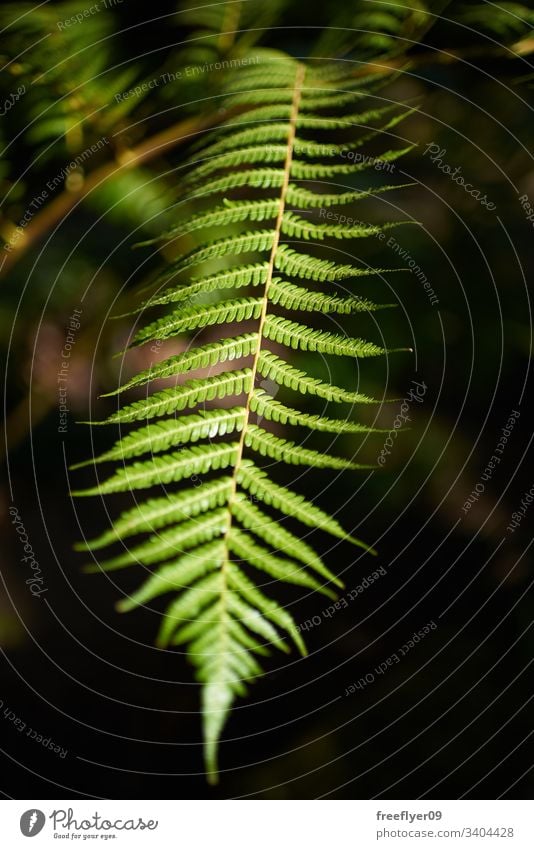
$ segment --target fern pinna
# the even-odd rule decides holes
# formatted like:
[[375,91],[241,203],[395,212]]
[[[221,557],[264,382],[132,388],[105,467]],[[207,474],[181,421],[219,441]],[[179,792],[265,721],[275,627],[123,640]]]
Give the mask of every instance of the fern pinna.
[[[329,585],[343,586],[310,545],[280,522],[285,517],[367,549],[365,544],[347,535],[335,518],[291,489],[277,483],[261,467],[262,460],[332,469],[370,468],[303,446],[270,430],[271,423],[335,434],[372,432],[373,428],[344,419],[306,413],[272,396],[259,383],[287,388],[294,397],[311,395],[332,403],[370,404],[374,399],[318,379],[291,365],[291,349],[358,358],[376,357],[386,352],[371,342],[308,326],[305,316],[346,315],[379,309],[379,305],[335,287],[378,269],[324,259],[303,250],[302,242],[373,237],[384,228],[362,222],[346,227],[314,219],[316,209],[349,204],[396,186],[388,185],[362,191],[331,192],[334,178],[370,168],[370,157],[341,157],[341,150],[355,150],[394,127],[410,110],[393,110],[342,68],[307,66],[280,53],[256,51],[261,60],[231,76],[223,96],[228,112],[220,126],[196,144],[180,183],[181,201],[193,201],[200,210],[160,237],[167,243],[207,228],[235,229],[206,244],[199,235],[198,246],[174,259],[152,280],[153,293],[136,312],[164,306],[169,310],[137,331],[130,346],[139,346],[216,325],[221,337],[160,361],[110,394],[147,386],[145,397],[119,408],[104,423],[127,424],[144,421],[91,463],[118,462],[116,473],[79,495],[102,495],[166,485],[165,494],[139,503],[122,514],[101,537],[78,547],[93,551],[121,541],[123,552],[89,569],[113,570],[140,563],[150,572],[142,586],[118,605],[123,612],[171,592],[174,597],[163,619],[158,645],[185,645],[202,685],[206,767],[210,780],[216,780],[218,739],[233,701],[261,671],[258,659],[269,654],[269,645],[288,652],[287,637],[305,654],[303,641],[291,614],[258,586],[261,572],[269,578],[333,596]],[[151,382],[171,378],[173,386],[151,393]],[[381,152],[380,161],[394,161],[406,148]],[[239,335],[224,334],[224,326],[247,322]],[[326,143],[331,132],[350,137],[346,142]],[[127,548],[128,538],[148,532],[148,538]],[[178,382],[176,378],[201,369],[205,374]],[[229,299],[225,290],[240,290]]]

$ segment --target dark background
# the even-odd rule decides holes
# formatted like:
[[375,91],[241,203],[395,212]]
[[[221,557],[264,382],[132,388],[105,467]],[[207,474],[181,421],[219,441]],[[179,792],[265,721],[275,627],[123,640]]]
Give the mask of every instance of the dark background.
[[[388,97],[418,103],[420,111],[402,127],[401,136],[420,145],[399,163],[395,181],[416,183],[371,212],[415,219],[424,226],[398,231],[398,239],[427,275],[440,303],[433,307],[417,279],[400,273],[374,285],[392,290],[402,307],[381,320],[381,329],[391,347],[412,347],[415,352],[392,355],[384,364],[363,364],[363,383],[371,394],[387,383],[387,397],[404,398],[414,378],[428,386],[422,405],[412,406],[411,430],[398,437],[384,470],[372,475],[307,472],[299,488],[328,509],[339,508],[343,523],[379,550],[377,559],[315,533],[310,538],[351,589],[381,565],[388,574],[306,635],[310,657],[269,660],[266,674],[236,706],[223,736],[220,787],[209,790],[202,775],[198,687],[182,654],[153,648],[158,616],[145,609],[122,617],[113,610],[117,597],[138,585],[134,569],[106,577],[83,574],[84,558],[71,550],[81,531],[91,537],[106,525],[104,507],[95,501],[72,502],[68,485],[90,484],[90,471],[73,478],[66,465],[85,458],[91,449],[89,430],[76,422],[111,410],[95,398],[116,383],[120,361],[110,359],[128,333],[128,324],[107,321],[117,294],[158,264],[148,251],[132,251],[132,245],[149,232],[147,209],[165,218],[173,179],[162,176],[180,154],[171,152],[128,179],[132,195],[126,208],[110,209],[126,192],[127,181],[117,181],[67,218],[44,246],[36,245],[2,281],[1,340],[6,360],[8,475],[0,494],[3,504],[0,683],[3,793],[6,797],[196,798],[201,797],[332,798],[531,798],[532,787],[532,506],[513,535],[506,528],[532,483],[529,365],[533,228],[517,198],[527,192],[534,199],[530,62],[496,53],[487,37],[442,20],[413,51],[414,64],[389,86]],[[141,24],[140,9],[126,3],[115,11],[109,53],[135,68],[136,79],[149,79],[175,63],[176,45],[189,34],[172,16]],[[76,152],[60,133],[50,152],[39,159],[42,141],[27,134],[29,99],[5,118],[4,141],[23,128],[22,140],[12,147],[3,173],[6,191],[31,163],[21,185],[10,194],[3,220],[19,221],[31,198]],[[264,42],[304,56],[310,39],[327,23],[325,4],[291,6]],[[68,317],[83,302],[82,324],[70,368],[68,434],[58,434],[56,375]],[[17,506],[44,574],[48,591],[38,600],[28,593],[20,547],[6,512],[12,501]],[[521,412],[499,466],[477,504],[465,516],[461,509],[492,455],[512,410]],[[446,148],[446,160],[497,205],[492,213],[464,193],[423,154],[431,142]],[[433,619],[438,628],[369,686],[345,697],[345,689],[395,653],[414,633]],[[134,142],[166,124],[149,99],[137,104],[127,142]],[[280,592],[300,623],[321,613],[328,604],[324,598]],[[64,760],[18,731],[4,715],[4,708],[69,752]],[[468,57],[446,62],[424,57],[449,45]],[[180,106],[180,92],[169,87],[161,96],[161,108]],[[6,49],[11,58],[29,35],[17,29]],[[77,144],[81,151],[103,132],[96,125]],[[363,449],[371,462],[381,448],[379,435]],[[349,363],[335,375],[338,383],[351,378]],[[72,63],[72,78],[83,80],[83,63]],[[97,449],[109,445],[109,434],[96,432]],[[161,2],[156,13],[170,15],[174,6]],[[378,264],[391,262],[377,243]],[[391,409],[383,408],[381,423],[391,422]],[[348,452],[356,450],[351,436],[343,439]],[[13,91],[13,80],[3,77],[3,90]]]

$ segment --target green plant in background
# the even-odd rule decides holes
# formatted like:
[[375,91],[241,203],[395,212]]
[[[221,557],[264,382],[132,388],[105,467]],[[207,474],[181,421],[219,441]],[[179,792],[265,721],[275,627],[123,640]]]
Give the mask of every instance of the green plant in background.
[[18,61],[6,66],[14,81],[24,81],[29,119],[25,132],[25,141],[30,142],[45,160],[58,155],[58,138],[65,155],[84,149],[101,139],[104,133],[116,132],[122,120],[132,108],[132,102],[110,100],[110,90],[121,91],[130,87],[139,74],[136,65],[111,70],[112,54],[113,17],[108,14],[86,14],[86,3],[68,2],[58,5],[6,4],[1,11],[1,21],[4,31],[2,49],[9,55],[19,55]]
[[446,1],[422,2],[418,0],[398,0],[394,3],[384,2],[370,4],[364,0],[357,0],[338,11],[333,18],[331,27],[325,29],[318,40],[314,53],[319,56],[342,55],[352,51],[356,48],[360,56],[374,58],[395,56],[406,52],[416,40],[420,39],[432,22],[432,16],[446,5]]
[[476,31],[481,30],[490,34],[494,37],[507,41],[516,38],[527,36],[534,28],[534,10],[522,3],[512,2],[503,2],[499,3],[482,3],[462,4],[458,15],[460,22]]
[[[222,338],[161,361],[117,390],[149,385],[145,398],[123,406],[108,418],[107,423],[152,422],[130,432],[95,462],[119,461],[118,471],[95,487],[77,495],[100,495],[184,482],[193,476],[224,472],[197,487],[170,489],[164,497],[144,502],[119,517],[113,529],[81,547],[93,550],[147,531],[149,538],[96,567],[112,571],[138,562],[154,569],[139,590],[119,605],[126,611],[167,592],[177,594],[164,617],[158,644],[186,644],[202,685],[207,771],[216,778],[218,740],[232,701],[261,670],[256,657],[265,655],[268,643],[287,651],[282,634],[291,638],[303,654],[306,650],[290,613],[257,588],[258,574],[333,596],[325,583],[342,584],[308,544],[281,523],[287,517],[367,548],[365,544],[345,534],[337,520],[292,490],[278,484],[259,464],[264,457],[270,462],[341,470],[370,467],[306,447],[274,433],[268,425],[279,423],[332,434],[373,432],[372,426],[303,412],[275,399],[257,384],[262,377],[291,390],[296,397],[312,394],[331,402],[374,403],[373,399],[320,381],[291,367],[292,348],[328,356],[375,357],[387,352],[373,343],[315,327],[320,316],[352,315],[378,310],[381,306],[354,294],[343,296],[335,283],[352,286],[356,279],[384,271],[358,264],[344,264],[307,253],[301,244],[375,237],[386,227],[353,220],[349,226],[317,220],[317,209],[347,205],[394,187],[337,193],[322,193],[316,182],[371,169],[376,158],[346,159],[340,153],[355,153],[411,112],[388,104],[341,69],[330,65],[309,66],[275,51],[258,51],[229,83],[224,105],[229,109],[248,107],[243,113],[228,118],[199,145],[180,180],[182,200],[193,197],[203,210],[180,222],[159,240],[168,241],[197,230],[243,227],[211,242],[200,237],[198,246],[174,259],[153,280],[154,293],[137,312],[165,305],[169,311],[135,332],[131,348],[216,325]],[[198,369],[226,367],[153,393],[149,384],[156,379],[172,379]],[[393,148],[379,154],[383,164],[399,158],[407,148]],[[205,403],[242,396],[244,403],[206,408]],[[255,330],[231,335],[235,323],[254,320]],[[327,143],[333,130],[351,133],[345,144]],[[229,370],[228,363],[244,360],[249,363]],[[246,186],[247,199],[232,198]],[[282,357],[269,349],[273,346],[286,350]],[[177,414],[186,409],[197,409],[189,415]]]

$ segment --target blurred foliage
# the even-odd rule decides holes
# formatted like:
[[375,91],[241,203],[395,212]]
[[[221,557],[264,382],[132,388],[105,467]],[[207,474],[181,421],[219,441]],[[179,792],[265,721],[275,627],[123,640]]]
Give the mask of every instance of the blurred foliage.
[[401,0],[395,3],[387,2],[370,3],[366,0],[359,0],[348,5],[333,17],[331,24],[319,39],[315,49],[318,56],[342,55],[353,52],[358,58],[371,59],[394,56],[406,52],[417,42],[434,22],[437,14],[447,5],[443,0],[435,0],[431,3],[424,0]]
[[512,2],[492,3],[476,3],[464,4],[459,8],[458,17],[459,22],[471,28],[477,32],[481,31],[488,34],[505,43],[517,38],[531,36],[534,31],[534,10],[524,4]]
[[82,151],[108,132],[117,131],[132,105],[129,101],[118,102],[110,99],[110,91],[121,91],[130,87],[139,73],[135,65],[116,71],[113,65],[113,39],[116,23],[112,11],[87,15],[87,4],[82,0],[57,4],[6,4],[1,8],[0,21],[5,32],[2,44],[2,59],[6,66],[4,86],[11,80],[25,85],[24,139],[35,146],[35,155],[45,159],[63,157]]

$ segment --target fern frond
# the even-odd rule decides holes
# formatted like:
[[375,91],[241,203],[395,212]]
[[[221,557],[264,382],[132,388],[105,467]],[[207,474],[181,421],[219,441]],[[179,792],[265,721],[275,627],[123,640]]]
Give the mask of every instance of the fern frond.
[[385,227],[367,225],[362,222],[348,226],[337,224],[316,223],[302,218],[291,212],[287,211],[284,215],[281,226],[282,233],[297,239],[310,239],[322,241],[326,238],[345,239],[362,238],[376,235],[383,231]]
[[233,132],[232,134],[202,148],[202,157],[208,157],[217,155],[226,151],[253,144],[260,145],[285,141],[287,137],[287,123],[271,123],[266,125],[261,124],[256,126],[247,127],[242,130]]
[[278,278],[273,278],[270,289],[270,300],[275,304],[280,304],[284,309],[310,311],[326,314],[336,313],[341,314],[351,314],[357,312],[365,312],[374,311],[393,306],[376,304],[368,300],[354,296],[343,298],[314,291],[289,283]]
[[302,112],[305,118],[307,111],[312,112],[323,109],[334,110],[354,103],[354,101],[362,97],[362,92],[357,90],[338,91],[326,88],[326,94],[313,91],[303,92]]
[[249,424],[245,438],[245,444],[262,456],[281,462],[294,465],[304,465],[319,468],[329,468],[341,470],[350,469],[366,469],[375,468],[372,466],[359,464],[297,445],[293,442],[276,436],[256,425]]
[[222,176],[212,180],[208,183],[190,192],[191,198],[203,198],[215,194],[224,193],[245,187],[260,189],[273,189],[280,188],[284,182],[284,173],[283,169],[266,168],[253,169],[240,171]]
[[173,591],[177,592],[189,586],[221,565],[224,559],[224,545],[220,539],[197,547],[180,557],[175,561],[162,566],[135,592],[117,604],[117,609],[123,612],[131,610],[163,594]]
[[283,424],[288,424],[295,426],[307,427],[314,430],[332,433],[364,433],[389,432],[384,429],[378,429],[347,420],[330,418],[306,413],[288,407],[277,401],[261,389],[257,388],[252,396],[250,404],[252,410],[260,417]]
[[244,253],[252,253],[268,251],[272,246],[275,235],[274,231],[260,231],[246,232],[242,235],[217,240],[206,246],[197,248],[174,262],[155,278],[154,283],[158,283],[193,266],[230,255],[236,255]]
[[154,531],[167,525],[177,523],[222,506],[228,502],[232,488],[232,478],[224,477],[203,484],[201,487],[187,489],[177,493],[169,493],[164,497],[150,500],[122,513],[115,521],[113,527],[96,539],[76,544],[76,551],[94,551],[135,535]]
[[[181,354],[172,356],[151,366],[151,368],[136,375],[114,391],[105,394],[101,397],[110,397],[121,393],[129,389],[146,384],[155,380],[178,376],[188,372],[202,368],[206,368],[234,360],[247,357],[255,353],[259,338],[257,333],[246,333],[241,335],[194,348]],[[76,468],[83,464],[71,467]]]
[[[391,131],[417,111],[417,107],[411,107],[402,110],[388,119],[385,123],[375,126],[358,136],[355,140],[326,145],[313,142],[299,140],[298,151],[300,156],[307,156],[315,158],[325,158],[334,157],[353,158],[354,162],[368,161],[378,168],[379,163],[386,162],[386,153],[382,153],[377,157],[363,156],[357,152],[367,144],[376,140],[381,137],[390,136],[395,140],[404,141]],[[382,108],[382,114],[386,114],[398,107],[395,103]],[[399,154],[400,156],[412,149],[411,147],[404,147]]]
[[385,353],[384,349],[372,343],[366,342],[364,340],[346,337],[326,331],[317,330],[280,317],[269,315],[265,321],[264,334],[266,338],[294,349],[308,350],[326,354],[332,354],[340,356],[363,357],[377,356]]
[[[327,158],[343,156],[347,157],[351,151],[355,151],[381,135],[393,135],[389,132],[417,111],[415,106],[401,111],[386,122],[373,128],[361,135],[355,140],[342,143],[319,143],[312,140],[299,138],[296,142],[296,150],[299,156],[308,156],[314,158]],[[378,110],[383,115],[398,108],[396,104],[390,104]]]
[[281,559],[260,545],[248,534],[233,527],[228,536],[228,545],[233,554],[244,563],[249,563],[259,570],[266,573],[276,580],[282,581],[317,590],[331,598],[335,599],[336,595],[323,586],[313,577],[306,572],[303,566],[288,560]]
[[534,30],[534,10],[527,5],[516,2],[502,2],[498,4],[490,4],[481,2],[469,4],[462,4],[457,13],[460,23],[476,30],[482,29],[504,42],[526,35]]
[[348,535],[336,519],[300,495],[271,481],[267,475],[250,461],[246,459],[241,465],[239,475],[239,482],[245,489],[268,505],[278,510],[284,515],[296,519],[307,526],[320,529],[338,538],[349,541],[372,553],[376,553],[368,545]]
[[94,488],[72,492],[76,496],[100,495],[135,490],[180,481],[187,477],[226,468],[234,463],[237,456],[238,443],[222,443],[220,444],[197,446],[159,457],[155,457],[148,461],[138,462],[120,469],[112,476]]
[[343,584],[325,565],[312,547],[283,527],[279,522],[274,520],[252,503],[243,493],[239,493],[234,501],[232,509],[234,515],[243,527],[252,532],[276,551],[282,551],[294,559],[299,560],[327,580],[342,588]]
[[297,179],[315,180],[326,179],[339,175],[357,173],[371,168],[375,168],[378,164],[385,164],[393,162],[410,152],[414,149],[415,145],[410,145],[404,148],[391,150],[381,153],[379,157],[364,159],[360,162],[352,162],[347,164],[333,165],[318,163],[308,163],[296,160],[293,163],[291,171],[292,178]]
[[[269,477],[277,463],[336,470],[374,468],[286,438],[285,428],[306,428],[315,441],[331,435],[368,434],[371,440],[378,429],[344,419],[305,412],[274,399],[257,385],[262,376],[300,396],[310,395],[334,403],[363,404],[379,403],[368,395],[319,380],[268,350],[267,339],[289,348],[328,356],[375,357],[387,352],[374,342],[309,326],[278,314],[285,309],[294,313],[351,316],[384,308],[361,296],[342,296],[333,288],[337,282],[386,272],[357,260],[352,264],[335,262],[320,253],[324,242],[377,236],[396,223],[368,224],[359,215],[343,220],[308,220],[299,211],[355,203],[399,187],[376,184],[365,190],[307,189],[298,181],[330,179],[396,160],[410,148],[389,149],[374,156],[347,155],[385,134],[411,111],[379,101],[370,88],[384,77],[381,71],[363,80],[342,69],[317,63],[312,68],[276,50],[257,49],[258,62],[222,77],[217,101],[227,110],[220,125],[194,142],[184,164],[175,196],[177,206],[188,205],[183,218],[145,244],[167,244],[182,238],[184,246],[153,278],[144,302],[129,314],[137,317],[151,307],[163,307],[163,313],[136,331],[130,348],[194,332],[195,347],[150,365],[109,394],[118,397],[131,388],[147,386],[145,397],[118,406],[103,424],[142,424],[124,433],[110,449],[83,465],[118,464],[107,478],[76,495],[104,495],[185,483],[157,497],[143,499],[121,514],[112,528],[77,548],[94,552],[117,543],[123,549],[92,569],[113,570],[140,563],[149,568],[145,582],[118,604],[121,611],[131,610],[169,592],[174,595],[162,621],[157,645],[185,645],[202,689],[206,767],[215,780],[218,741],[232,703],[261,671],[258,660],[274,648],[288,651],[288,637],[304,655],[306,650],[292,615],[269,596],[280,583],[332,596],[341,583],[308,543],[282,524],[286,518],[374,553],[364,542],[347,534],[335,516]],[[240,4],[223,1],[220,7],[198,11],[216,45],[232,33],[219,22],[240,13]],[[199,368],[206,372],[165,389],[150,386],[156,380],[179,377]],[[314,240],[313,257],[295,248],[294,240]],[[247,358],[241,369],[219,372],[218,365]],[[265,595],[255,584],[258,569],[270,588]],[[245,321],[252,325],[238,335],[229,326]],[[325,287],[297,285],[294,279],[324,283]],[[269,474],[252,461],[268,457]],[[240,297],[225,298],[225,290],[238,290]],[[216,239],[207,242],[207,230],[216,229]],[[141,538],[131,549],[125,546],[135,535]],[[268,431],[269,422],[276,424],[277,434]]]
[[[236,75],[235,79],[229,82],[225,89],[229,93],[240,92],[244,90],[250,90],[258,88],[288,88],[292,91],[295,72],[294,68],[288,67],[285,63],[283,66],[271,67],[267,70],[262,62],[259,66],[247,68],[244,76],[240,75]],[[287,125],[284,125],[286,132],[283,139],[287,137]]]
[[213,325],[234,322],[239,322],[253,318],[259,318],[263,303],[263,298],[241,298],[212,304],[199,304],[180,308],[169,315],[150,324],[138,331],[129,347],[135,347],[156,340],[164,340],[191,330]]
[[368,404],[375,404],[380,402],[362,393],[352,392],[309,376],[303,371],[292,366],[270,351],[263,349],[260,354],[258,361],[258,372],[265,378],[302,394],[310,394],[332,402],[353,404],[357,403]]
[[244,123],[249,124],[253,122],[267,122],[285,120],[289,119],[291,112],[291,104],[269,104],[265,105],[260,105],[254,108],[249,109],[242,114],[232,116],[222,123],[216,132],[217,135],[225,130]]
[[324,282],[335,282],[357,276],[368,276],[388,270],[386,269],[367,269],[345,264],[338,264],[332,261],[319,259],[309,255],[301,253],[282,244],[277,250],[274,262],[276,268],[292,276]]
[[249,368],[233,372],[224,372],[210,378],[192,379],[181,386],[168,389],[155,393],[147,398],[128,405],[110,416],[104,422],[92,422],[91,424],[123,423],[149,419],[192,407],[204,402],[223,398],[229,395],[238,395],[250,391],[252,380],[252,372]]
[[231,109],[241,106],[252,105],[258,107],[253,111],[257,114],[259,109],[258,104],[264,107],[273,104],[286,106],[284,112],[277,111],[272,117],[285,117],[291,106],[291,102],[293,97],[293,92],[292,88],[285,89],[281,87],[271,88],[259,87],[259,88],[237,92],[227,96],[224,101],[225,108]]
[[264,284],[269,268],[268,263],[256,263],[229,269],[205,278],[191,278],[188,285],[182,284],[174,288],[165,288],[163,294],[153,296],[131,314],[137,313],[149,306],[157,306],[175,302],[188,301],[199,295],[204,295],[216,291],[231,288],[242,288],[248,286],[259,286]]
[[[246,3],[236,3],[231,0],[224,0],[218,4],[198,6],[195,2],[190,8],[183,9],[183,3],[177,15],[179,26],[186,24],[193,28],[194,34],[190,36],[194,46],[197,50],[199,41],[201,45],[210,44],[216,58],[222,59],[226,54],[232,56],[231,49],[235,44],[236,56],[242,56],[263,34],[264,30],[275,23],[284,7],[284,0],[273,0],[267,5],[259,0],[252,0]],[[260,59],[262,64],[269,62],[269,54],[265,49],[255,47],[254,58],[257,63]],[[232,69],[235,61],[230,58],[228,62]]]
[[[195,640],[195,645],[198,645],[196,639],[202,639],[209,626],[217,622],[222,608],[221,604],[217,603],[209,607],[205,608],[194,621],[178,628],[172,635],[170,641],[174,645],[185,643],[191,644],[191,640]],[[238,620],[229,616],[226,623],[227,631],[232,640],[234,653],[241,655],[247,649],[262,657],[268,657],[271,653],[269,649],[264,642],[260,642],[248,631],[242,626]],[[277,647],[286,650],[285,646],[275,630],[264,619],[263,621],[270,629],[269,633],[275,638],[269,642],[276,642]]]
[[199,441],[204,438],[226,435],[242,429],[246,416],[244,408],[237,407],[228,409],[202,410],[195,414],[155,423],[131,432],[118,441],[113,448],[98,457],[72,467],[76,468],[88,465],[118,460],[124,460],[147,453],[158,453],[176,445]]
[[291,170],[291,178],[295,180],[330,180],[333,178],[353,174],[368,167],[366,162],[357,164],[351,162],[337,164],[311,163],[294,159]]
[[321,194],[317,193],[298,185],[290,183],[288,187],[287,198],[288,202],[302,210],[319,208],[350,204],[360,200],[366,199],[380,194],[398,189],[405,188],[414,184],[409,184],[389,185],[378,187],[363,191],[348,192],[335,194],[333,193],[325,193]]
[[220,509],[206,513],[201,523],[195,519],[183,522],[177,526],[150,536],[145,542],[128,550],[124,553],[106,561],[101,561],[99,565],[88,567],[87,571],[113,571],[140,562],[149,565],[159,562],[210,541],[215,537],[224,535],[228,525],[228,510]]
[[239,168],[244,165],[269,164],[283,162],[285,158],[286,149],[284,145],[266,144],[260,146],[245,147],[223,152],[202,162],[190,171],[183,183],[186,188],[200,183],[208,176],[220,170],[234,168]]
[[[395,106],[389,105],[385,107],[374,107],[361,113],[338,116],[324,116],[309,114],[301,114],[297,120],[297,128],[309,129],[332,130],[345,129],[351,125],[353,125],[359,128],[363,127],[370,121],[378,120]],[[353,98],[358,93],[351,93]]]
[[196,619],[211,605],[220,598],[221,573],[206,576],[176,598],[169,607],[162,621],[157,640],[158,645],[162,647],[168,644],[175,630],[184,622],[188,622],[192,625],[196,625]]
[[236,201],[232,202],[224,198],[223,204],[212,210],[193,216],[177,225],[171,229],[152,239],[139,243],[139,246],[145,246],[187,235],[199,229],[207,228],[222,227],[245,221],[261,221],[276,218],[278,210],[277,200]]
[[265,596],[248,578],[234,562],[230,562],[228,566],[229,574],[229,584],[241,594],[243,599],[251,605],[267,619],[289,635],[302,653],[306,654],[305,646],[293,619],[288,612],[271,599]]

